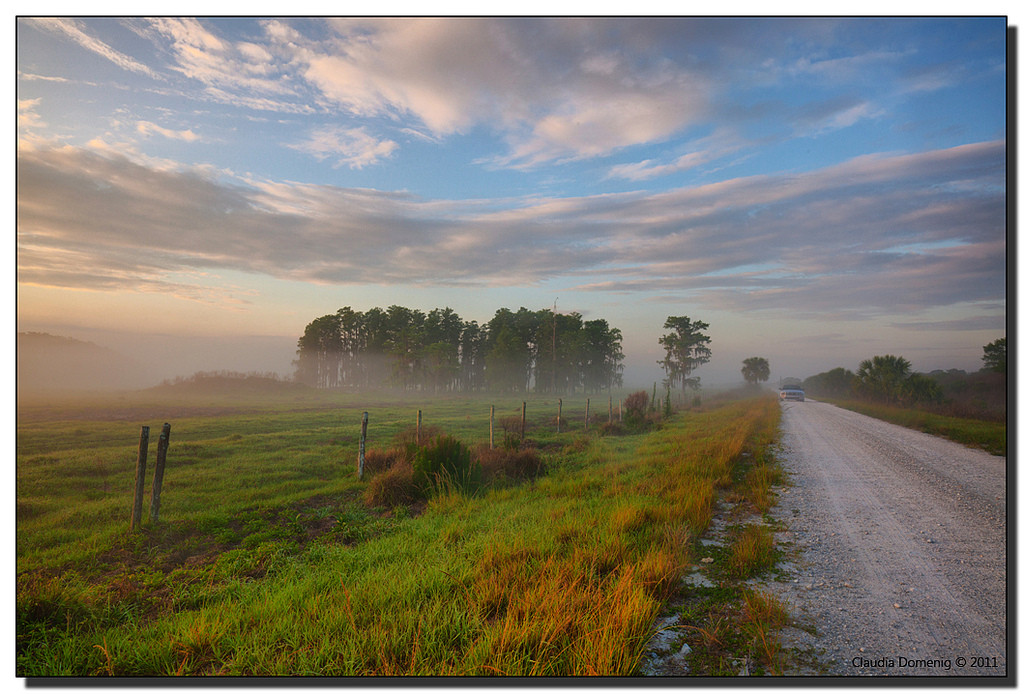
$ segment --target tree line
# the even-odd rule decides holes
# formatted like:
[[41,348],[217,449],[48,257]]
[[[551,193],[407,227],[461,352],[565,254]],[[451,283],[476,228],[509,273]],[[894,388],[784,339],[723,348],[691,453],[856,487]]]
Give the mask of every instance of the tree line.
[[[909,406],[942,404],[946,399],[941,379],[953,386],[950,377],[952,372],[935,372],[924,374],[913,371],[911,363],[902,356],[888,354],[875,356],[861,362],[856,372],[840,367],[809,377],[803,381],[804,390],[823,397],[846,398],[851,397],[874,401],[889,405]],[[983,346],[983,366],[977,377],[973,378],[981,387],[990,388],[1001,379],[990,380],[983,377],[990,375],[1001,376],[1004,381],[1007,369],[1006,337]],[[964,381],[969,374],[961,372]]]
[[624,357],[621,347],[621,332],[602,319],[584,320],[579,312],[557,313],[552,310],[498,309],[490,321],[482,325],[462,319],[452,308],[436,308],[427,312],[395,305],[385,309],[377,307],[363,312],[347,307],[312,320],[298,340],[295,379],[318,388],[367,388],[388,387],[439,392],[462,392],[488,390],[507,392],[591,393],[621,385]]

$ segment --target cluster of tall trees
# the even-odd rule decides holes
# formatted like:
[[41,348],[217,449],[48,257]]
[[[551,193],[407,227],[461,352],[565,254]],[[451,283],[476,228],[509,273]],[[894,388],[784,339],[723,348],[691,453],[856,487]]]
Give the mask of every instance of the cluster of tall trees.
[[348,306],[309,322],[297,345],[296,380],[321,388],[362,387],[388,387],[445,392],[491,390],[506,392],[547,392],[558,393],[593,392],[621,385],[624,356],[621,347],[621,332],[602,319],[584,321],[579,313],[557,313],[551,310],[499,309],[486,324],[463,320],[451,307],[423,312],[397,305],[360,312]]

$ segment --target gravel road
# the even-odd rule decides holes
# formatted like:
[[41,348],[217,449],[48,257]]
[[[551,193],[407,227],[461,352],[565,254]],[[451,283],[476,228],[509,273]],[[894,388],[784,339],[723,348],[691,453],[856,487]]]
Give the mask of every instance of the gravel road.
[[785,644],[815,652],[818,664],[803,673],[836,676],[1007,676],[1007,644],[1006,459],[825,404],[809,401],[784,403],[781,462],[789,477],[772,514],[786,529],[775,535],[788,557],[782,580],[764,580],[760,585],[784,600],[797,624],[814,629],[786,629]]

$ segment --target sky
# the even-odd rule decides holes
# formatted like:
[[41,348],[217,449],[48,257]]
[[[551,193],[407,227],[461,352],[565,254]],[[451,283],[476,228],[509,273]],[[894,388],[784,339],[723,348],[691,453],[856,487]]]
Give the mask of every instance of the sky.
[[709,323],[712,360],[693,374],[709,385],[739,382],[743,358],[768,358],[773,379],[808,376],[883,354],[903,355],[919,371],[980,368],[984,345],[1006,335],[1007,18],[1003,17],[554,18],[22,17],[17,20],[17,329],[74,337],[124,351],[149,365],[156,380],[201,370],[271,371],[290,376],[296,341],[309,321],[343,307],[453,308],[463,319],[485,323],[500,308],[551,309],[605,319],[623,333],[627,385],[658,378],[665,318],[683,315]]

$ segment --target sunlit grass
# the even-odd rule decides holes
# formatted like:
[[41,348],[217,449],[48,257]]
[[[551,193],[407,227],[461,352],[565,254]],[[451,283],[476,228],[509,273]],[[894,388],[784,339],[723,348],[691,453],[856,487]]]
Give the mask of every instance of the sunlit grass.
[[[134,537],[126,535],[138,428],[126,424],[124,445],[108,445],[109,423],[97,423],[103,434],[90,438],[88,420],[51,426],[81,428],[96,445],[74,448],[60,435],[48,451],[40,425],[26,427],[27,454],[19,454],[18,593],[18,671],[24,675],[627,675],[635,672],[656,617],[690,560],[691,543],[710,523],[717,486],[731,483],[732,468],[745,450],[762,445],[775,431],[779,407],[771,399],[737,402],[701,412],[682,412],[649,436],[599,437],[568,416],[582,411],[582,401],[564,408],[564,431],[558,434],[541,406],[528,410],[528,438],[543,446],[547,472],[533,482],[437,494],[414,514],[407,508],[367,509],[361,497],[368,482],[355,478],[355,442],[363,401],[327,412],[268,411],[175,421],[159,523]],[[487,440],[488,401],[454,399],[431,404],[424,418],[472,445]],[[415,406],[379,403],[371,411],[372,436],[385,447],[415,422]],[[47,584],[44,571],[64,566],[64,578]],[[514,413],[514,400],[501,405]]]

